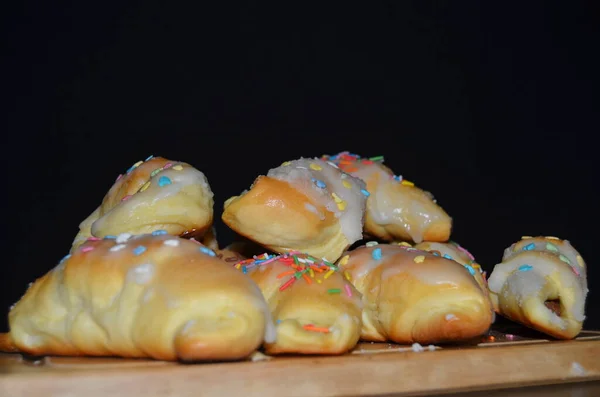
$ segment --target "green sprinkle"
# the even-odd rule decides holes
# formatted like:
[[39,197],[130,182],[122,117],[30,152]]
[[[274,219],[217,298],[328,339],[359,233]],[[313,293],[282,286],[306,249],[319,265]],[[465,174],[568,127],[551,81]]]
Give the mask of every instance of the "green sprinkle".
[[571,261],[565,256],[561,254],[560,256],[559,254],[559,259],[564,262],[570,265],[571,263]]
[[302,272],[298,271],[296,273],[295,271],[294,277],[295,275],[296,279],[300,279],[302,276]]
[[374,161],[384,161],[384,156],[381,155],[379,156],[370,157],[369,160]]
[[326,291],[330,294],[337,294],[341,293],[341,289],[329,289]]
[[557,252],[558,250],[558,248],[554,245],[550,243],[547,243],[546,245],[546,249],[550,251]]
[[292,256],[292,257],[295,264],[298,265],[299,263],[298,257],[295,255]]

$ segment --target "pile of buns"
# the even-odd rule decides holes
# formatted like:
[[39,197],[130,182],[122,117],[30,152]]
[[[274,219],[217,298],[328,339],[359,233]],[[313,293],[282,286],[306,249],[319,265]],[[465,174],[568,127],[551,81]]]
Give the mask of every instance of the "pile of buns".
[[383,157],[367,158],[346,152],[334,155],[290,160],[260,175],[248,189],[226,201],[220,218],[240,239],[227,247],[219,246],[214,228],[214,196],[206,176],[190,164],[154,157],[136,163],[113,184],[98,207],[81,224],[69,253],[58,265],[33,283],[9,312],[9,332],[0,336],[0,350],[40,355],[111,356],[190,361],[240,360],[261,349],[268,354],[345,354],[362,341],[394,342],[400,344],[438,344],[467,341],[487,333],[497,314],[559,339],[574,339],[582,329],[587,291],[586,263],[568,241],[552,237],[525,237],[505,250],[502,261],[493,267],[490,278],[467,250],[451,240],[452,220],[430,193],[399,176],[383,164]]

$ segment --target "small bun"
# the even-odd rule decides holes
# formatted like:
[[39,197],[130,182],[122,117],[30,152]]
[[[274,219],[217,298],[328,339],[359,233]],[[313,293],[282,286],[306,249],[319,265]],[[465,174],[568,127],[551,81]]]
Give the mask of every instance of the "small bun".
[[139,234],[150,233],[155,230],[165,230],[170,234],[185,237],[202,237],[211,226],[213,221],[213,193],[204,174],[187,163],[173,161],[158,157],[150,157],[146,161],[136,163],[123,175],[119,176],[102,201],[100,206],[80,224],[80,230],[73,242],[73,250],[91,237],[101,238],[122,233]]
[[226,201],[222,218],[225,224],[239,234],[277,253],[297,251],[334,261],[353,243],[361,239],[366,205],[365,185],[363,181],[341,171],[335,166],[318,159],[301,158],[270,170],[266,176],[259,176],[249,190]]

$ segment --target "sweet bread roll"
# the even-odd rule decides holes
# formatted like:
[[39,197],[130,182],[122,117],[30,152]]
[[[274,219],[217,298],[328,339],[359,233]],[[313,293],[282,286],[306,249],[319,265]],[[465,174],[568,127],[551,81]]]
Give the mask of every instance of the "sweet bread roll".
[[257,283],[269,305],[276,323],[277,338],[275,342],[265,344],[265,349],[268,354],[281,354],[286,353],[332,355],[345,353],[353,348],[359,340],[361,328],[361,314],[362,304],[360,295],[334,264],[308,255],[293,252],[278,256],[266,254],[238,263],[235,267],[247,274]]
[[468,251],[453,240],[446,243],[432,242],[424,242],[414,245],[414,248],[421,250],[428,251],[438,256],[453,260],[464,266],[475,279],[479,285],[486,294],[489,294],[486,278],[486,273],[476,261],[474,256]]
[[185,237],[202,237],[206,231],[210,231],[213,220],[213,193],[204,174],[188,164],[151,156],[145,161],[136,163],[123,175],[119,176],[104,198],[99,207],[80,224],[78,233],[74,240],[72,249],[74,250],[89,238],[102,238],[106,236],[114,236],[122,233],[139,234],[149,233],[156,230],[165,230],[170,234]]
[[265,340],[273,342],[274,330],[269,310],[256,284],[231,266],[216,258],[214,251],[185,239],[157,233],[132,237],[126,235],[86,242],[45,275],[34,282],[9,313],[10,339],[18,351],[35,355],[108,356],[193,361],[242,359],[253,353]]
[[466,268],[456,262],[428,252],[400,245],[384,244],[369,244],[346,253],[338,262],[340,269],[349,272],[357,290],[362,293],[364,307],[362,316],[363,324],[361,339],[368,341],[390,341],[402,344],[413,343],[425,344],[462,341],[484,334],[489,328],[493,320],[493,312],[489,298],[482,290]]
[[586,265],[581,256],[567,240],[562,240],[555,237],[523,237],[520,241],[505,249],[502,262],[495,266],[488,280],[490,295],[496,311],[505,317],[558,339],[572,339],[580,333],[585,319],[585,304],[588,291],[586,273]]
[[444,242],[448,240],[451,234],[452,220],[448,215],[436,202],[431,194],[417,187],[413,183],[398,176],[394,175],[393,171],[384,165],[382,156],[367,159],[348,152],[343,152],[335,155],[324,155],[322,159],[334,163],[346,172],[365,181],[370,195],[367,201],[367,206],[364,229],[366,235],[389,242],[397,240],[416,242],[429,241]]
[[222,217],[224,223],[240,235],[251,240],[276,253],[299,251],[334,262],[350,245],[362,238],[367,193],[364,182],[319,159],[300,158],[269,170],[266,176],[259,176],[248,191],[226,200]]

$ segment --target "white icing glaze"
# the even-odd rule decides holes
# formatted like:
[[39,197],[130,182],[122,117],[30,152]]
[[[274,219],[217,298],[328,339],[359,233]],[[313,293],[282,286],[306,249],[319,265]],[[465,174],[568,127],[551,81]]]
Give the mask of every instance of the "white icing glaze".
[[152,280],[154,273],[154,265],[149,263],[139,265],[130,269],[127,274],[126,279],[127,281],[132,282],[143,285],[148,283]]
[[[364,222],[364,214],[366,207],[366,196],[361,192],[366,186],[363,181],[344,173],[338,169],[319,159],[300,158],[268,171],[267,176],[276,179],[290,183],[294,188],[310,197],[312,201],[324,207],[339,219],[342,233],[352,243],[361,239]],[[336,202],[336,197],[343,202],[341,209]]]

